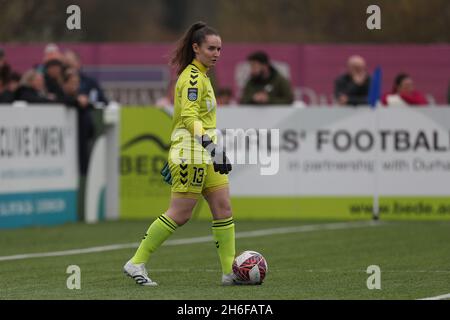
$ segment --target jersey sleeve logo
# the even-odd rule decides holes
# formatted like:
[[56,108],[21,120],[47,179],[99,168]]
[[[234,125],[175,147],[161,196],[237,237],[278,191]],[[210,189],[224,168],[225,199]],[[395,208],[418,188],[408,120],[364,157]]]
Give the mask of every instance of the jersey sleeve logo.
[[188,88],[187,94],[188,96],[188,100],[191,101],[196,101],[198,96],[198,88]]

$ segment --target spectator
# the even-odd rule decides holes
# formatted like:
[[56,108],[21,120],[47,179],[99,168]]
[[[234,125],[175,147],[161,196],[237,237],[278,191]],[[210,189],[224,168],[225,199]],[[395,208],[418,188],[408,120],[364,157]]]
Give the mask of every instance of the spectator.
[[83,94],[79,94],[80,86],[80,78],[77,71],[73,69],[67,69],[64,75],[63,84],[64,97],[63,101],[68,107],[72,107],[76,109],[78,114],[78,143],[79,171],[82,176],[86,176],[88,167],[90,148],[90,143],[95,133],[94,123],[91,112],[94,106],[89,101],[88,97]]
[[414,89],[414,84],[412,79],[409,75],[404,73],[401,73],[396,76],[393,87],[392,91],[390,93],[384,94],[381,100],[384,105],[394,106],[395,105],[428,105],[427,101],[423,94],[418,91]]
[[7,82],[8,82],[11,72],[11,68],[9,64],[7,63],[4,51],[1,47],[0,50],[0,80],[4,87]]
[[228,105],[233,104],[233,97],[232,90],[229,88],[219,88],[217,91],[216,98],[217,106],[224,106]]
[[9,103],[10,101],[7,94],[5,94],[6,90],[6,85],[2,79],[0,79],[0,104],[3,103]]
[[268,55],[265,52],[259,51],[250,55],[247,59],[250,64],[250,78],[245,85],[240,102],[242,104],[254,104],[258,105],[279,104],[292,104],[294,99],[290,83],[271,65]]
[[174,92],[176,83],[173,79],[169,81],[165,94],[157,98],[155,105],[157,107],[165,109],[170,113],[174,112],[173,111],[174,99]]
[[62,88],[63,82],[64,65],[60,60],[56,59],[51,59],[46,62],[44,66],[44,71],[45,85],[48,93],[50,97],[51,97],[55,100],[61,101],[64,97],[64,93]]
[[[21,75],[16,72],[12,72],[10,75],[9,79],[4,83],[0,79],[0,103],[12,103],[15,99],[16,92],[20,84],[20,76]],[[3,88],[2,90],[2,86],[3,84]]]
[[71,50],[66,50],[64,56],[64,61],[67,66],[76,70],[80,78],[80,93],[88,96],[90,103],[95,105],[100,104],[107,105],[108,102],[102,89],[98,83],[96,79],[90,77],[82,72],[81,65],[81,61],[79,56],[76,52]]
[[20,84],[21,76],[18,72],[13,71],[11,74],[8,85],[8,89],[9,91],[15,93],[18,88]]
[[450,82],[449,84],[447,94],[447,102],[450,106]]
[[338,77],[335,81],[334,95],[339,105],[346,105],[355,106],[368,104],[368,96],[370,85],[370,77],[367,71],[365,59],[358,55],[352,55],[347,62],[347,66],[348,72]]
[[25,101],[29,103],[44,103],[55,102],[46,95],[45,88],[45,84],[43,75],[38,71],[34,69],[30,69],[21,77],[20,85],[17,89],[15,96],[15,100]]
[[52,43],[48,43],[50,44],[47,44],[44,50],[43,62],[45,65],[48,61],[53,60],[57,60],[61,62],[63,61],[63,56],[59,48],[56,44]]

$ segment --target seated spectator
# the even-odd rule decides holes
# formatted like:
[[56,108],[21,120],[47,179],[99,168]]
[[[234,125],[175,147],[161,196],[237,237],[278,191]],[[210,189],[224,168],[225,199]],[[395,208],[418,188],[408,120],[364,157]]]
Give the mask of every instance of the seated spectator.
[[449,84],[447,94],[447,102],[449,106],[450,104],[450,82]]
[[1,47],[0,50],[0,80],[4,86],[8,82],[11,72],[11,68],[9,64],[7,63],[5,53],[3,49]]
[[90,146],[91,140],[94,136],[95,132],[94,123],[91,112],[92,112],[93,106],[86,95],[79,93],[80,87],[80,79],[76,70],[72,69],[67,69],[64,75],[63,82],[64,99],[63,101],[68,107],[72,107],[76,109],[78,114],[78,142],[79,170],[80,174],[84,176],[87,174],[90,150]]
[[217,106],[224,106],[228,105],[233,104],[233,97],[232,90],[229,88],[220,88],[217,90],[216,97]]
[[45,83],[43,75],[38,71],[34,69],[30,69],[21,77],[20,85],[17,89],[15,96],[15,100],[25,101],[29,103],[48,103],[55,102],[55,100],[48,97],[45,90]]
[[8,95],[5,95],[6,87],[6,85],[2,79],[0,79],[0,104],[3,103],[9,103]]
[[65,67],[61,61],[56,59],[52,59],[47,61],[44,65],[44,72],[45,84],[48,94],[54,99],[59,101],[63,100],[64,94],[62,87],[63,81],[63,75]]
[[44,49],[43,64],[44,62],[44,64],[51,60],[58,60],[62,62],[63,60],[63,56],[59,48],[56,44],[52,43],[48,43]]
[[384,94],[381,100],[384,105],[392,106],[397,105],[428,105],[427,101],[423,94],[418,91],[414,89],[414,84],[412,78],[408,75],[404,73],[401,73],[396,76],[393,87],[392,92]]
[[80,78],[80,93],[88,96],[90,103],[95,105],[100,104],[107,105],[108,101],[102,89],[98,83],[96,79],[90,77],[82,72],[81,64],[81,60],[78,54],[71,50],[67,50],[64,54],[64,61],[67,66],[77,71]]
[[250,55],[247,59],[250,64],[250,78],[245,85],[240,102],[242,104],[268,105],[269,104],[292,104],[294,100],[290,82],[281,75],[270,63],[268,55],[265,52],[259,51]]
[[21,76],[18,72],[13,71],[11,74],[8,85],[8,89],[9,91],[15,93],[18,88],[20,84]]
[[360,56],[354,55],[348,58],[347,66],[348,72],[340,76],[335,80],[334,89],[334,94],[338,104],[341,105],[346,105],[355,106],[368,104],[368,96],[370,85],[370,76],[367,71],[365,59]]
[[171,114],[173,112],[174,98],[174,93],[176,82],[174,79],[171,79],[167,85],[167,89],[164,94],[157,98],[155,104],[156,107],[164,109]]
[[12,72],[9,78],[4,84],[2,80],[0,80],[0,103],[12,103],[15,99],[16,92],[20,84],[20,76],[21,75],[16,72]]

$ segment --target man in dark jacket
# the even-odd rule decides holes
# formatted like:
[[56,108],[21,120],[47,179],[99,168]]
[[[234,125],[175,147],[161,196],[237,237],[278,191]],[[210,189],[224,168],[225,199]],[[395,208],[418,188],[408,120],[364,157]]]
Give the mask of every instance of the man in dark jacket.
[[80,80],[80,84],[79,93],[85,95],[89,97],[89,102],[94,105],[107,105],[108,101],[103,91],[96,79],[90,77],[83,72],[82,72],[80,56],[76,52],[71,50],[67,50],[64,55],[65,63],[71,68],[76,70],[79,76]]
[[4,50],[1,47],[0,50],[0,82],[1,80],[4,85],[8,80],[12,71],[11,68],[11,66],[7,63]]
[[3,82],[0,78],[0,103],[11,103],[15,100],[17,89],[19,88],[20,82],[21,77],[19,73],[15,72],[11,72],[9,79]]
[[250,78],[244,88],[240,102],[242,104],[249,104],[264,105],[275,104],[284,105],[293,103],[293,95],[290,83],[272,66],[266,53],[261,51],[252,54],[246,59],[250,62],[251,73]]
[[361,56],[356,55],[349,57],[347,64],[348,72],[342,75],[335,80],[334,92],[336,100],[339,105],[348,105],[353,106],[364,105],[368,105],[368,96],[370,85],[370,77],[366,69],[366,62]]
[[48,94],[56,100],[62,100],[64,97],[64,93],[62,88],[63,82],[63,76],[65,67],[61,60],[53,59],[46,62],[44,66],[45,73],[44,76],[45,80],[45,84]]
[[79,171],[82,176],[87,176],[88,165],[90,154],[90,148],[91,140],[94,136],[95,132],[94,122],[92,116],[93,105],[89,101],[87,96],[79,93],[80,85],[80,79],[78,73],[73,69],[67,69],[63,78],[63,85],[64,97],[62,101],[66,106],[77,109],[78,118],[78,145],[79,167]]

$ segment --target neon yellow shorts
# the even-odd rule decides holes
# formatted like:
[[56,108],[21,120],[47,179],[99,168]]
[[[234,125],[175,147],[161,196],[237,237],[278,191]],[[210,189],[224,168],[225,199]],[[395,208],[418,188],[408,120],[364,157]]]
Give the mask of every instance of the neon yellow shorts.
[[229,183],[228,176],[214,171],[213,164],[207,161],[199,161],[192,163],[180,161],[173,162],[170,156],[168,161],[170,170],[172,177],[172,197],[177,197],[199,199],[202,194],[205,195],[216,190],[227,187]]

